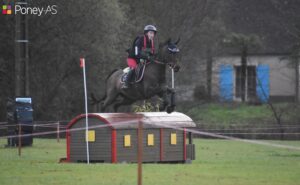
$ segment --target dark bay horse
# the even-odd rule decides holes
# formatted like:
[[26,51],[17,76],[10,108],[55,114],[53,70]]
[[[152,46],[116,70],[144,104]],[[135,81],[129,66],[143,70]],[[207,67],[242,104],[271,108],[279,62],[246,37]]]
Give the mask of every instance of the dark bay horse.
[[117,112],[119,106],[126,105],[130,105],[136,101],[148,99],[155,96],[159,96],[163,101],[159,109],[163,112],[167,107],[167,112],[170,113],[174,111],[175,104],[171,103],[170,106],[168,99],[168,95],[174,95],[174,91],[166,86],[166,70],[167,66],[173,68],[175,72],[179,71],[179,65],[177,64],[178,58],[178,54],[179,50],[177,46],[179,39],[175,42],[172,42],[170,39],[165,42],[160,44],[158,51],[154,56],[154,60],[146,64],[146,66],[143,79],[139,82],[130,85],[128,89],[121,89],[122,85],[121,80],[123,73],[121,69],[112,71],[110,75],[106,79],[106,91],[105,95],[102,99],[98,100],[92,95],[92,101],[95,103],[101,103],[101,112],[104,112],[107,107],[113,104],[114,111]]

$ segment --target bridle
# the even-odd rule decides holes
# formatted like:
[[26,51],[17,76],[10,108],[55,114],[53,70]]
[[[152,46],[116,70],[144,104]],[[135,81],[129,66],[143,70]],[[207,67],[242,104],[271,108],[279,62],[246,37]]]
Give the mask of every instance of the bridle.
[[[154,59],[154,61],[153,62],[160,65],[167,65],[171,67],[172,68],[174,68],[176,65],[175,66],[176,62],[164,62],[157,60],[159,59]],[[172,53],[175,54],[175,53],[176,52]]]
[[157,60],[154,60],[153,62],[160,65],[167,65],[172,68],[174,68],[176,66],[175,63],[171,62],[161,62]]

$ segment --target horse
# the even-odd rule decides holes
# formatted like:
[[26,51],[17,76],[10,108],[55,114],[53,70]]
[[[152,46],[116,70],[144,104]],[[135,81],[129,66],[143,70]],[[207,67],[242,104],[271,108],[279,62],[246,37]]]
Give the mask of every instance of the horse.
[[178,64],[178,54],[179,50],[177,46],[180,40],[179,38],[176,42],[172,42],[170,38],[168,40],[160,44],[159,45],[158,52],[154,55],[154,59],[150,62],[145,63],[146,67],[145,67],[143,79],[139,82],[133,83],[126,89],[122,89],[122,84],[121,79],[124,73],[122,69],[115,69],[107,76],[106,81],[106,88],[105,95],[98,101],[92,93],[92,99],[93,103],[101,103],[101,112],[105,112],[105,109],[109,106],[113,104],[114,111],[117,112],[119,107],[125,105],[130,105],[139,100],[145,100],[157,96],[163,100],[159,107],[159,111],[164,111],[167,107],[167,112],[170,113],[174,111],[175,107],[175,102],[171,101],[171,104],[168,99],[168,95],[171,95],[171,100],[174,100],[175,93],[174,89],[167,87],[166,82],[166,71],[167,65],[175,71],[173,72],[178,72],[180,68]]

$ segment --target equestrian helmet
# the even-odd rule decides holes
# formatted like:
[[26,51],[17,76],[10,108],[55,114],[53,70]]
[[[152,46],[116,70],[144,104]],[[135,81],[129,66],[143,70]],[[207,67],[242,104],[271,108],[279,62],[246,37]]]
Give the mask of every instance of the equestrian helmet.
[[149,31],[154,31],[155,35],[157,31],[157,30],[155,26],[153,25],[146,25],[144,28],[144,33],[147,33]]

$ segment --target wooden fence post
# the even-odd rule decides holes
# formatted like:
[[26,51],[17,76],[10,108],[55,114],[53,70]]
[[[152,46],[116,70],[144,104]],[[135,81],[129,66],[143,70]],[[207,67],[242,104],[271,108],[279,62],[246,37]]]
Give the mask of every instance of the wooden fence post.
[[142,185],[142,163],[143,147],[143,124],[142,126],[141,118],[139,118],[138,127],[138,185]]
[[60,122],[57,122],[57,141],[59,144],[60,138]]
[[21,138],[22,130],[21,124],[19,122],[18,129],[19,127],[18,138],[18,155],[21,156],[21,152],[22,142]]

